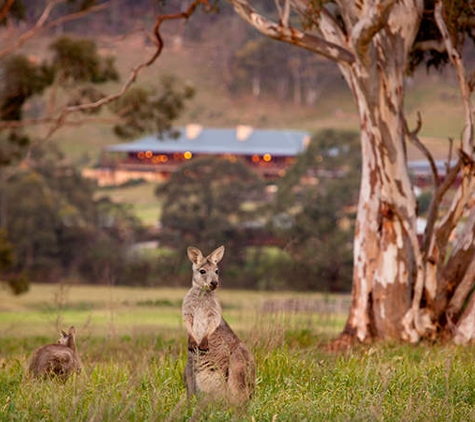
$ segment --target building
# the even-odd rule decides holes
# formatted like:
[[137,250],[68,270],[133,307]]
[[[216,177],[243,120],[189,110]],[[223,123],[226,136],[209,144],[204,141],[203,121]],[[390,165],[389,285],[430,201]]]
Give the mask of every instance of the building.
[[101,152],[99,168],[86,170],[84,175],[98,180],[100,185],[109,185],[120,184],[132,179],[143,179],[153,181],[161,181],[185,162],[201,156],[218,156],[232,161],[240,158],[264,177],[268,179],[275,179],[281,177],[290,166],[294,164],[297,155],[305,150],[310,140],[309,133],[301,131],[284,131],[255,129],[250,126],[241,125],[231,129],[227,128],[206,128],[195,124],[191,124],[177,130],[177,137],[167,136],[162,139],[156,136],[147,136],[132,142],[113,145],[105,147]]

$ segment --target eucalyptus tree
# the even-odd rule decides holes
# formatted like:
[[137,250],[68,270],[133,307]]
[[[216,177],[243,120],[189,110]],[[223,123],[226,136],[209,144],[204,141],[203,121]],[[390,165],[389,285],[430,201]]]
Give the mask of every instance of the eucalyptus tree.
[[[228,0],[238,15],[266,36],[309,50],[336,62],[354,97],[359,114],[361,130],[362,167],[354,246],[354,263],[352,307],[339,345],[346,345],[350,340],[397,339],[416,342],[425,337],[433,337],[443,332],[451,334],[458,343],[469,341],[475,336],[475,295],[470,295],[473,288],[475,265],[475,210],[470,211],[463,234],[454,245],[450,245],[450,235],[460,221],[474,191],[473,130],[471,99],[473,84],[465,75],[460,54],[467,35],[471,35],[471,20],[475,16],[473,7],[467,2],[449,2],[451,7],[444,10],[443,1],[401,0],[322,1],[286,0],[275,2],[277,21],[257,11],[248,0]],[[441,185],[430,152],[424,149],[417,136],[418,129],[409,130],[404,111],[405,75],[415,51],[421,59],[427,51],[439,62],[450,61],[455,67],[459,78],[462,101],[465,109],[465,126],[459,148],[459,159]],[[415,142],[424,151],[432,165],[434,176],[434,194],[423,242],[419,243],[416,229],[417,203],[407,164],[406,144],[408,140]],[[441,219],[437,219],[440,202],[457,174],[462,177],[462,183],[453,198],[451,206]]]

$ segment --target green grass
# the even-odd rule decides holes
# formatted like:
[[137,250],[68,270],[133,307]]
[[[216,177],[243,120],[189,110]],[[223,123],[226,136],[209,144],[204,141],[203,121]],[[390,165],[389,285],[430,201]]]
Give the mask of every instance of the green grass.
[[[180,303],[185,293],[185,289],[137,289],[101,286],[34,285],[30,293],[20,297],[7,296],[3,290],[0,306],[0,421],[40,420],[45,421],[186,421],[466,421],[475,419],[475,367],[473,363],[474,347],[385,344],[368,345],[343,354],[330,354],[322,345],[342,329],[347,314],[343,305],[337,314],[325,312],[324,303],[347,303],[348,298],[315,294],[273,293],[257,293],[242,291],[220,291],[225,317],[253,352],[257,368],[257,384],[254,398],[244,410],[192,400],[187,402],[182,377],[186,356],[186,340],[180,314]],[[84,366],[83,373],[63,385],[50,381],[32,381],[23,374],[27,359],[35,347],[57,340],[57,328],[76,324],[78,346]],[[304,301],[321,301],[321,308],[311,312],[290,311],[284,305],[266,313],[264,303],[280,303],[297,299]]]

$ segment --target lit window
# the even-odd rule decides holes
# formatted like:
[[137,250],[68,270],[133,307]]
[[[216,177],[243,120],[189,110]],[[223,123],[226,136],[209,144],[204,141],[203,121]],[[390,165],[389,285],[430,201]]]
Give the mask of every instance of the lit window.
[[168,157],[165,155],[160,155],[160,161],[164,163],[168,161]]
[[183,155],[183,157],[187,160],[191,159],[192,157],[192,153],[190,151],[186,151]]
[[139,159],[144,159],[145,155],[143,151],[140,151],[137,155]]
[[269,154],[264,154],[263,159],[266,162],[270,162],[272,160],[272,156]]
[[252,162],[257,163],[260,161],[259,155],[253,155],[252,158]]

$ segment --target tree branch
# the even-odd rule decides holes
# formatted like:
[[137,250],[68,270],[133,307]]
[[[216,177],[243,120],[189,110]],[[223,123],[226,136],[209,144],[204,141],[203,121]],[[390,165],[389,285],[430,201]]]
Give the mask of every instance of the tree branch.
[[[17,129],[25,127],[48,125],[54,124],[58,121],[56,117],[41,117],[43,118],[28,119],[16,120],[4,121],[0,121],[0,130],[11,129]],[[108,124],[120,122],[120,117],[114,118],[98,117],[96,116],[94,117],[77,119],[72,121],[67,121],[63,122],[63,126],[78,126],[82,125],[86,123],[104,123]]]
[[428,40],[424,41],[420,41],[414,44],[413,48],[414,50],[423,51],[427,51],[434,50],[440,53],[443,53],[447,51],[444,43],[440,41],[434,40]]
[[432,155],[426,147],[420,140],[417,135],[422,127],[422,121],[420,112],[418,112],[417,115],[418,116],[416,128],[411,132],[408,127],[407,120],[404,120],[404,127],[406,135],[409,139],[423,154],[427,159],[429,163],[431,169],[433,184],[435,188],[439,184],[438,179],[438,173],[436,165]]
[[351,38],[353,46],[361,61],[366,65],[370,63],[369,49],[372,39],[387,23],[389,14],[393,6],[397,0],[387,0],[382,2],[374,2],[369,8],[365,14],[353,28],[351,32]]
[[334,15],[328,11],[327,7],[321,7],[316,10],[312,9],[307,0],[292,0],[292,4],[294,8],[300,15],[303,19],[310,20],[315,26],[319,33],[321,33],[323,37],[326,41],[337,45],[347,50],[347,38],[336,20]]
[[1,22],[5,18],[14,2],[14,0],[7,0],[0,11],[0,20]]
[[286,27],[269,20],[260,14],[251,6],[247,0],[227,0],[234,8],[238,15],[252,26],[265,35],[271,38],[289,43],[319,54],[336,62],[353,63],[355,59],[353,54],[348,50],[336,44],[329,42],[322,38],[299,30],[291,26]]
[[106,96],[97,101],[78,105],[65,107],[60,111],[60,115],[55,119],[55,123],[50,129],[46,137],[47,138],[53,135],[64,123],[68,115],[74,112],[80,112],[98,108],[111,102],[117,99],[123,95],[135,81],[140,72],[145,68],[153,64],[160,55],[163,49],[164,43],[160,33],[160,28],[163,22],[167,20],[188,19],[195,10],[198,5],[202,4],[209,7],[208,0],[195,0],[186,11],[173,14],[168,14],[157,17],[154,26],[153,32],[155,36],[154,42],[156,45],[156,49],[150,58],[134,67],[130,73],[128,78],[117,93]]
[[404,128],[406,135],[409,139],[426,157],[430,165],[432,177],[432,182],[435,193],[432,197],[429,207],[426,227],[425,229],[423,242],[421,250],[424,260],[426,260],[431,243],[434,228],[437,219],[440,201],[454,181],[459,170],[459,166],[454,167],[455,171],[446,177],[442,186],[440,186],[438,171],[431,153],[420,140],[417,135],[421,128],[422,122],[420,113],[418,113],[417,127],[412,131],[410,131],[406,120],[404,120]]
[[[465,125],[462,137],[462,144],[459,153],[459,159],[457,165],[449,171],[443,185],[436,192],[437,198],[433,199],[438,200],[443,193],[442,189],[448,188],[460,170],[462,179],[460,185],[454,195],[450,206],[446,213],[438,224],[435,230],[435,238],[438,246],[447,244],[449,237],[462,215],[475,189],[475,163],[472,158],[473,148],[473,121],[471,110],[470,90],[466,79],[465,72],[461,58],[458,52],[454,47],[442,15],[443,13],[443,6],[441,1],[437,0],[435,5],[434,12],[435,20],[440,31],[450,59],[457,72],[464,110],[465,120]],[[456,254],[454,251],[450,260],[445,267],[449,268]],[[446,250],[439,252],[444,255]]]
[[280,24],[285,27],[289,27],[290,6],[290,0],[284,0],[284,8],[282,9],[280,5],[280,0],[275,0],[275,2],[279,15],[280,20]]
[[81,18],[89,14],[101,11],[107,8],[110,3],[106,2],[96,6],[93,6],[83,11],[72,13],[54,20],[47,24],[46,23],[54,7],[61,3],[63,3],[67,0],[57,0],[55,1],[48,2],[40,17],[34,26],[17,38],[13,44],[0,51],[0,58],[3,57],[18,48],[41,31],[50,29],[58,26],[64,23]]
[[473,124],[472,109],[470,95],[471,94],[469,85],[467,82],[465,71],[460,55],[453,45],[450,35],[442,15],[443,13],[443,4],[441,0],[437,0],[435,4],[434,13],[436,22],[443,39],[449,57],[456,70],[464,109],[465,123],[462,140],[462,148],[465,153],[471,155],[473,152]]

